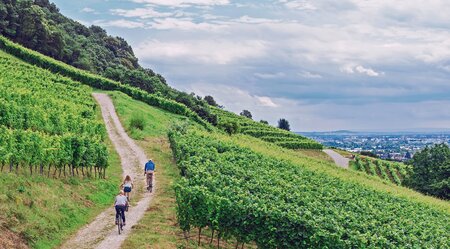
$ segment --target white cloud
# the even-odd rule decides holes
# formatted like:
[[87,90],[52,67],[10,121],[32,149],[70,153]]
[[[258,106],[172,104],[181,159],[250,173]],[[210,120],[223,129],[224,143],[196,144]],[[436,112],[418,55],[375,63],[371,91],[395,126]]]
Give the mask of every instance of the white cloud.
[[271,107],[278,107],[278,105],[274,103],[272,99],[268,97],[256,97],[262,106]]
[[81,12],[90,13],[96,12],[95,11],[95,10],[91,8],[87,7],[86,7],[82,9]]
[[258,114],[253,118],[264,118],[268,116],[259,115],[265,111],[269,113],[276,113],[279,109],[280,105],[272,98],[265,96],[252,95],[247,91],[240,88],[219,84],[212,85],[203,83],[197,83],[189,86],[186,91],[190,92],[194,92],[201,96],[212,95],[220,105],[225,105],[226,109],[234,112],[238,113],[244,109],[248,109],[250,112]]
[[[194,82],[210,82],[211,94],[217,99],[225,99],[223,104],[238,112],[246,107],[263,119],[272,120],[280,116],[288,118],[297,130],[337,128],[363,128],[363,122],[374,127],[392,125],[398,126],[413,124],[430,126],[436,123],[437,116],[428,123],[421,115],[413,116],[412,107],[416,109],[421,105],[435,108],[435,104],[423,103],[424,99],[441,100],[450,94],[448,80],[450,65],[450,1],[440,1],[400,0],[393,3],[387,0],[304,0],[279,0],[240,4],[233,1],[191,0],[134,0],[140,3],[142,8],[117,11],[113,13],[139,21],[142,16],[152,20],[129,25],[150,29],[147,41],[135,40],[133,44],[140,44],[135,50],[141,62],[156,68],[178,87],[188,86]],[[231,90],[220,87],[213,83],[230,84]],[[369,101],[371,105],[359,106]],[[133,33],[130,37],[142,37]],[[237,90],[246,86],[248,90]],[[192,11],[186,14],[180,10]],[[356,106],[355,111],[347,112]],[[189,6],[193,8],[177,9]]]
[[318,8],[309,2],[311,1],[303,0],[295,0],[291,1],[285,0],[280,0],[279,2],[285,5],[287,8],[301,10],[315,10]]
[[254,73],[254,77],[255,76],[262,79],[276,79],[281,78],[285,76],[285,73],[281,72],[277,72],[279,73]]
[[270,23],[278,22],[280,21],[275,19],[261,18],[256,18],[245,15],[237,19],[232,20],[235,22],[242,23],[253,24]]
[[147,18],[164,17],[172,16],[174,14],[165,12],[159,12],[150,7],[146,7],[148,8],[137,8],[129,10],[123,9],[112,9],[111,11],[112,13],[120,16],[129,17],[138,17],[143,19]]
[[366,68],[360,65],[359,65],[355,67],[356,72],[363,74],[365,74],[369,76],[376,77],[380,75],[381,73],[382,75],[382,73],[374,71],[374,70],[370,68]]
[[384,74],[383,72],[378,72],[370,68],[365,68],[364,66],[360,65],[355,65],[349,64],[342,67],[341,66],[341,71],[346,73],[351,74],[357,73],[364,74],[371,77],[377,77]]
[[145,26],[145,24],[141,22],[129,21],[130,20],[120,19],[118,20],[112,20],[108,21],[100,20],[94,21],[93,24],[106,27],[115,27],[132,29],[139,28],[144,28]]
[[228,27],[226,24],[217,24],[205,22],[201,22],[197,23],[190,18],[173,18],[157,18],[153,19],[153,21],[149,23],[149,28],[160,30],[175,30],[192,31],[196,30],[207,31],[218,31],[221,29]]
[[223,5],[227,5],[231,2],[228,0],[133,0],[133,2],[140,3],[144,3],[158,5],[174,7],[186,7],[194,5],[205,6]]
[[257,40],[234,41],[220,40],[201,40],[191,41],[187,40],[183,41],[165,42],[157,40],[150,40],[139,45],[136,50],[138,54],[140,54],[142,59],[146,59],[147,56],[161,60],[179,60],[204,63],[213,64],[219,64],[223,65],[232,63],[238,60],[243,60],[251,58],[256,58],[263,57],[266,53],[267,46],[263,41]]

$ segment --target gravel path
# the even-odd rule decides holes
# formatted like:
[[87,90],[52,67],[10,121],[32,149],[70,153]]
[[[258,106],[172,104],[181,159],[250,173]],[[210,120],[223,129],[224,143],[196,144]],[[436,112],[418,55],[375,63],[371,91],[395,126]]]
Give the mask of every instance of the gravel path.
[[[114,224],[115,216],[115,211],[113,206],[113,195],[111,198],[111,207],[106,210],[97,216],[94,221],[84,227],[75,235],[69,240],[65,242],[61,248],[66,249],[90,249],[94,248],[101,249],[112,249],[119,248],[131,231],[131,226],[136,225],[150,205],[153,194],[143,192],[142,199],[129,208],[129,212],[126,213],[126,225],[122,234],[118,236],[117,228]],[[124,176],[130,175],[137,186],[132,197],[136,195],[137,188],[144,189],[145,183],[145,178],[143,174],[143,166],[147,161],[148,158],[143,151],[126,133],[115,111],[114,105],[108,95],[94,92],[94,96],[101,108],[102,116],[106,125],[108,135],[112,142],[120,157]],[[156,183],[154,183],[154,194]]]
[[349,163],[349,159],[344,157],[338,153],[333,150],[327,149],[322,150],[331,157],[337,165],[343,168],[344,168],[348,169]]

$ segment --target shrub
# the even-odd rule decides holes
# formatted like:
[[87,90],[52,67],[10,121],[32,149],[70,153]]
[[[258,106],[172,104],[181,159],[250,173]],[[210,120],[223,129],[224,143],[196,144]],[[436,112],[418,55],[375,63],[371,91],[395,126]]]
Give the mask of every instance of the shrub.
[[145,125],[145,121],[143,115],[139,113],[133,113],[130,122],[130,128],[133,128],[141,130],[141,131],[144,130]]

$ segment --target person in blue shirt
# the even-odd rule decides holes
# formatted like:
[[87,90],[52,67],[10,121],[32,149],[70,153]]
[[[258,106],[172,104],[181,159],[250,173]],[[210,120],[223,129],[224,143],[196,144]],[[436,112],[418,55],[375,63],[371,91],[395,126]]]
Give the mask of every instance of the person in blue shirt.
[[147,183],[147,189],[151,192],[152,192],[153,182],[153,176],[155,169],[155,163],[154,163],[151,158],[145,165],[144,168],[144,175],[146,175]]

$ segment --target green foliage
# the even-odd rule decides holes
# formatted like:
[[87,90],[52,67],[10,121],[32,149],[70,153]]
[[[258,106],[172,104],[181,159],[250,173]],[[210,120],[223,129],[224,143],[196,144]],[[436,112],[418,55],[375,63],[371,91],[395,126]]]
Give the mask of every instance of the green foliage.
[[204,97],[204,99],[209,105],[213,106],[218,107],[218,104],[217,103],[212,96],[208,95]]
[[370,157],[374,158],[378,158],[378,156],[374,153],[371,151],[361,151],[360,153],[361,155]]
[[132,114],[130,122],[130,126],[131,128],[135,128],[141,130],[141,131],[144,130],[145,125],[145,121],[142,113],[140,113],[136,112]]
[[17,172],[18,167],[28,167],[31,174],[34,166],[38,166],[42,175],[44,167],[55,167],[60,170],[64,165],[69,165],[73,168],[93,167],[106,168],[108,155],[104,142],[106,131],[102,122],[98,121],[95,115],[96,107],[88,88],[59,75],[54,75],[47,71],[28,65],[0,52],[0,139],[0,163],[9,165],[10,172],[15,167]]
[[287,120],[283,118],[279,120],[278,123],[278,128],[281,129],[285,130],[290,131],[290,125],[288,121],[289,120]]
[[450,199],[450,148],[445,144],[439,144],[431,147],[427,147],[414,155],[412,161],[413,173],[408,183],[408,185],[421,192],[429,194],[446,199]]
[[410,166],[400,163],[393,162],[376,159],[369,157],[362,157],[357,155],[354,162],[352,164],[352,169],[366,173],[366,174],[376,176],[384,180],[389,181],[397,185],[405,185],[402,180],[408,179],[411,173],[411,169]]
[[239,132],[239,124],[237,122],[229,121],[225,121],[227,122],[219,123],[218,128],[222,129],[223,130],[230,135],[235,134]]
[[207,123],[194,112],[192,111],[184,105],[158,96],[150,94],[140,89],[128,86],[87,72],[70,66],[23,47],[10,41],[5,38],[0,36],[0,49],[4,50],[9,53],[31,64],[50,70],[51,72],[60,74],[69,77],[71,79],[96,88],[106,90],[115,90],[120,91],[134,98],[150,105],[155,106],[173,113],[186,116],[201,124],[207,129],[211,129],[209,124]]
[[323,145],[313,140],[307,138],[285,130],[276,128],[269,125],[263,122],[257,122],[243,116],[239,116],[233,113],[227,112],[222,110],[218,108],[213,108],[213,113],[219,117],[219,123],[218,127],[224,130],[228,133],[225,129],[223,124],[230,123],[237,123],[239,127],[239,132],[248,135],[259,138],[264,141],[277,144],[279,146],[290,149],[323,149]]
[[268,121],[264,120],[263,120],[258,121],[263,124],[269,125]]
[[245,118],[252,119],[252,115],[250,111],[246,110],[243,110],[240,114],[240,116],[247,117]]
[[[78,68],[103,76],[111,80],[120,82],[125,85],[135,87],[148,93],[155,94],[174,100],[182,93],[168,86],[164,77],[150,69],[145,69],[140,66],[131,47],[123,38],[109,36],[102,27],[95,26],[87,27],[62,15],[56,6],[47,0],[36,1],[26,0],[24,1],[0,1],[0,34],[26,47]],[[185,95],[193,105],[186,105],[202,118],[214,125],[218,124],[217,119],[210,112],[207,102],[190,95]]]
[[218,231],[221,237],[234,237],[240,242],[253,242],[260,248],[390,248],[418,247],[445,248],[449,246],[449,214],[417,202],[398,197],[385,192],[375,191],[349,179],[338,178],[301,166],[253,152],[252,150],[216,140],[210,136],[200,135],[191,131],[185,134],[170,132],[169,138],[179,167],[185,177],[176,186],[178,222],[183,230],[188,231],[194,228],[208,227]]

